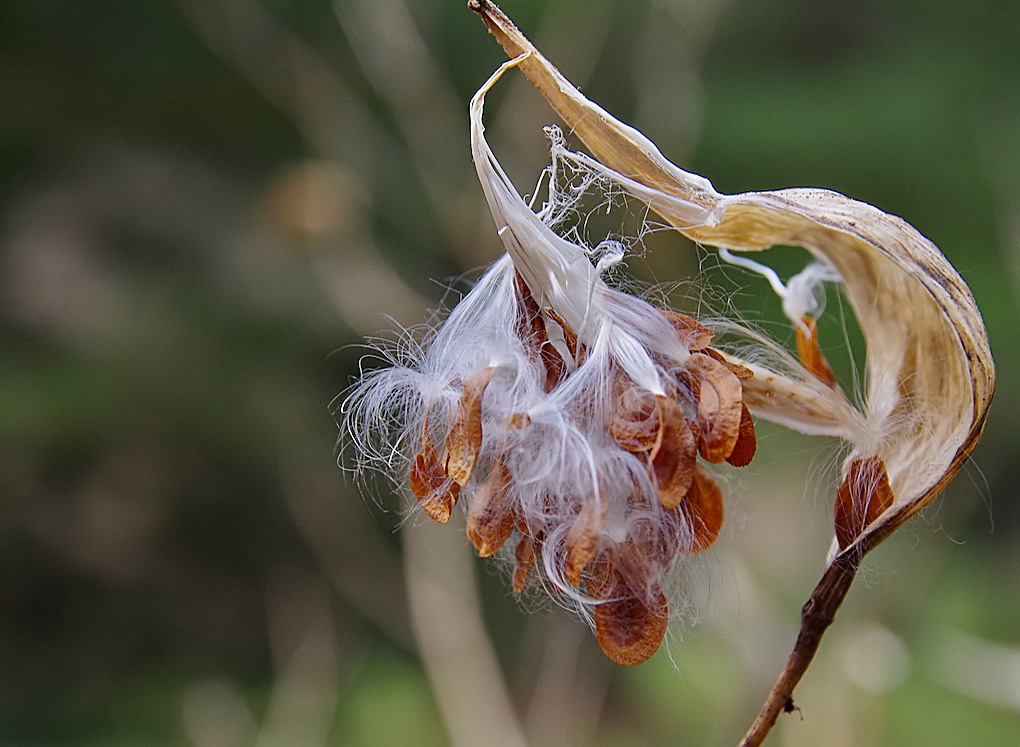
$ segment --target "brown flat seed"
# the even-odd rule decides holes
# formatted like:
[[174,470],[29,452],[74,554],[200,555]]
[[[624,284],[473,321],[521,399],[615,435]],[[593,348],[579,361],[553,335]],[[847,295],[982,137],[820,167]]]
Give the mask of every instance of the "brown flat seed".
[[610,433],[623,449],[633,452],[648,452],[657,450],[663,436],[662,407],[662,398],[637,387],[630,387],[616,397],[616,407],[610,422]]
[[508,427],[518,430],[522,430],[531,425],[531,417],[526,413],[519,412],[513,414],[508,418],[507,423]]
[[802,363],[807,370],[818,379],[830,387],[836,387],[836,378],[820,347],[815,320],[806,316],[801,319],[802,324],[795,326],[796,343],[797,351]]
[[703,458],[710,463],[722,463],[732,452],[740,434],[740,427],[742,400],[742,389],[739,379],[723,364],[706,355],[692,354],[684,366],[700,381],[697,413],[700,428],[699,449]]
[[600,646],[605,655],[617,664],[628,666],[644,662],[659,649],[668,625],[668,606],[664,596],[660,591],[650,603],[636,597],[628,597],[600,603],[595,606],[594,616],[596,632]]
[[521,314],[518,318],[517,325],[517,333],[521,339],[534,342],[534,348],[537,350],[545,339],[545,332],[541,317],[541,310],[520,273],[515,273],[515,286],[517,293],[518,304]]
[[517,272],[515,279],[519,307],[521,314],[516,325],[518,336],[523,340],[532,360],[542,363],[546,376],[543,386],[545,391],[549,392],[562,379],[566,372],[563,360],[550,345],[542,310],[536,302],[522,276]]
[[691,351],[700,351],[708,347],[714,337],[714,333],[708,328],[692,317],[669,309],[663,309],[662,312],[681,338],[688,346]]
[[498,458],[487,479],[471,498],[468,510],[466,533],[469,539],[476,548],[480,557],[487,557],[497,552],[512,535],[515,525],[515,518],[506,497],[512,477],[502,460]]
[[516,593],[521,593],[526,585],[529,573],[536,557],[536,543],[530,534],[522,533],[515,549],[515,559],[516,563],[512,580],[513,588]]
[[546,338],[540,350],[540,359],[546,371],[546,379],[544,385],[544,390],[549,393],[558,383],[564,379],[567,373],[566,365],[560,355]]
[[460,486],[448,478],[442,462],[428,438],[423,435],[422,444],[422,451],[415,456],[411,471],[411,488],[426,514],[440,523],[448,523],[459,494]]
[[613,565],[608,551],[603,550],[588,566],[585,581],[585,592],[594,599],[600,599],[605,598],[605,593],[613,576]]
[[459,404],[459,411],[446,442],[447,459],[446,464],[446,472],[458,485],[464,486],[469,479],[479,452],[482,439],[481,412],[483,395],[496,369],[490,366],[476,373],[465,382]]
[[893,505],[894,497],[884,462],[879,456],[853,458],[848,468],[846,477],[837,491],[834,515],[835,531],[840,550],[846,549],[863,533],[866,528]]
[[717,350],[712,348],[706,348],[701,352],[726,366],[741,381],[753,378],[754,374],[751,369],[743,365],[733,362],[727,358]]
[[696,419],[687,419],[687,424],[693,435],[696,441],[700,443],[701,436],[700,429],[700,425]]
[[682,504],[681,509],[686,517],[693,533],[692,553],[700,552],[709,548],[716,540],[720,532],[724,517],[723,499],[721,490],[712,478],[701,467],[696,467],[691,488]]
[[564,575],[567,581],[576,588],[580,586],[583,571],[595,556],[598,548],[608,509],[608,502],[589,500],[584,502],[565,538],[565,546],[567,553]]
[[756,438],[753,419],[746,405],[741,402],[741,415],[738,438],[732,452],[725,460],[734,467],[743,467],[751,462],[756,451]]
[[650,461],[658,490],[658,496],[660,503],[664,508],[673,509],[679,505],[689,490],[695,473],[698,444],[678,404],[672,402],[672,406],[664,411],[663,437],[660,446]]
[[415,455],[410,477],[412,491],[420,502],[425,499],[447,479],[445,472],[434,449],[429,442],[424,442],[422,451]]
[[[515,281],[518,294],[518,305],[521,313],[516,326],[519,337],[523,340],[531,358],[543,365],[546,375],[543,386],[545,391],[549,392],[566,377],[568,370],[565,354],[579,365],[585,359],[585,347],[579,343],[577,335],[555,311],[550,308],[542,309],[535,300],[521,275],[517,273]],[[562,340],[566,347],[565,353],[550,341],[550,325],[556,325],[562,334]]]

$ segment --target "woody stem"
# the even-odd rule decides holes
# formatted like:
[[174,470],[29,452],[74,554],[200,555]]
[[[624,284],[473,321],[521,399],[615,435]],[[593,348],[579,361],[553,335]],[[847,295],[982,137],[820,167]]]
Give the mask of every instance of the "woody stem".
[[780,713],[793,709],[793,692],[811,663],[820,644],[822,636],[833,620],[837,611],[849,591],[864,553],[854,553],[840,556],[830,565],[802,609],[801,626],[796,642],[784,668],[739,747],[759,747],[776,722]]

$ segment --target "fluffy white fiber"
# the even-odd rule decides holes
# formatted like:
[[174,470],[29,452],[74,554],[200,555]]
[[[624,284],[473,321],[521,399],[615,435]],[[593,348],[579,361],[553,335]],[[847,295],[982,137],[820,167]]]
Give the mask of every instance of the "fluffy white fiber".
[[[660,548],[630,580],[629,593],[651,598],[660,592],[675,558],[692,548],[693,534],[677,511],[664,509],[648,465],[613,439],[607,427],[622,380],[654,395],[679,394],[685,410],[692,413],[697,399],[679,374],[691,351],[660,310],[640,299],[609,287],[599,275],[618,261],[621,247],[602,248],[593,264],[591,251],[556,234],[550,226],[570,210],[578,194],[559,192],[555,169],[550,176],[548,201],[538,213],[530,209],[507,178],[482,137],[481,116],[485,86],[472,103],[472,143],[480,178],[508,253],[495,262],[436,329],[417,341],[409,334],[393,349],[378,352],[387,365],[369,372],[348,392],[341,406],[343,431],[361,469],[380,469],[400,485],[407,485],[413,461],[425,438],[441,451],[458,417],[463,384],[483,369],[495,369],[481,402],[481,440],[474,469],[459,495],[468,506],[498,459],[512,476],[506,498],[513,507],[519,523],[540,534],[544,575],[563,595],[586,606],[595,602],[584,588],[564,578],[567,537],[583,506],[591,502],[604,517],[599,528],[599,547],[613,547],[634,539]],[[537,304],[559,316],[563,327],[544,317],[546,338],[561,359],[567,375],[546,391],[547,367],[529,349],[528,322],[519,298],[516,275],[520,273]],[[554,162],[566,152],[558,135],[553,133]],[[573,331],[577,343],[565,339]]]

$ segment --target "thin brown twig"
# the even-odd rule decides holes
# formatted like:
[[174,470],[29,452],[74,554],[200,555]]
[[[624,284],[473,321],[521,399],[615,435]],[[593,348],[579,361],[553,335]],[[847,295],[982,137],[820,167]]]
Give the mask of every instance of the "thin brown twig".
[[828,568],[802,609],[801,625],[796,642],[785,666],[749,730],[742,741],[739,747],[759,747],[777,721],[780,713],[794,710],[793,692],[813,660],[825,631],[833,621],[836,613],[851,587],[863,555],[855,552],[836,558]]
[[[797,639],[784,668],[739,747],[759,747],[774,726],[780,713],[795,711],[793,692],[813,660],[825,632],[830,625],[849,590],[863,559],[869,552],[886,539],[910,516],[910,505],[902,508],[894,518],[861,539],[833,560],[803,607],[801,624]],[[965,460],[970,450],[962,450],[956,460],[960,463]],[[955,474],[959,467],[955,463],[948,474]],[[935,493],[942,487],[941,483],[931,489]]]

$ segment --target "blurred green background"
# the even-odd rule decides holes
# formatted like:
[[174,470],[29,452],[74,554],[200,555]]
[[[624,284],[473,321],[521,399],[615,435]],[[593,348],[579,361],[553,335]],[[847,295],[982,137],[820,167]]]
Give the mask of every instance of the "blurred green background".
[[[628,671],[604,661],[588,629],[559,610],[516,601],[495,563],[475,561],[459,527],[423,523],[380,483],[366,500],[337,467],[330,402],[357,374],[362,336],[424,321],[453,278],[483,266],[500,252],[468,155],[466,102],[503,56],[462,0],[41,0],[0,6],[0,745],[726,745],[742,735],[791,647],[801,606],[820,573],[830,535],[833,450],[763,425],[756,464],[727,481],[728,521],[723,538],[686,579],[699,625],[675,629],[663,653]],[[802,713],[785,716],[770,742],[779,745],[1014,745],[1020,737],[1020,552],[1017,293],[1020,281],[1020,5],[1010,0],[865,0],[854,4],[822,0],[505,0],[504,9],[586,93],[648,134],[675,162],[710,177],[721,191],[825,185],[904,217],[938,244],[972,287],[988,324],[1001,379],[987,431],[970,464],[937,502],[872,556],[796,696]],[[555,118],[517,76],[494,92],[489,111],[491,141],[522,192],[531,188],[547,158],[540,127]],[[642,268],[669,281],[698,269],[690,248],[658,236]]]

